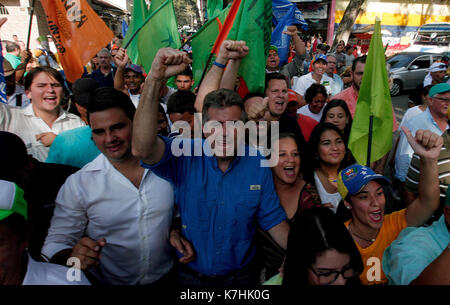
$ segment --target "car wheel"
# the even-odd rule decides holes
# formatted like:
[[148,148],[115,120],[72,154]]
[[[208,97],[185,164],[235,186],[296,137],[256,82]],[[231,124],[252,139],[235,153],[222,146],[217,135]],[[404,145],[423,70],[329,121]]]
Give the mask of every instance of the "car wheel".
[[394,81],[390,90],[391,96],[397,96],[401,93],[402,89],[402,84],[400,80],[394,80]]

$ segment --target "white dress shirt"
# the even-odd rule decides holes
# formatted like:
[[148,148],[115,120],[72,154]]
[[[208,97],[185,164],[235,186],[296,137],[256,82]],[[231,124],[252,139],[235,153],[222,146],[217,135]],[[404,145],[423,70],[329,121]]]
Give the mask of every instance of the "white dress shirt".
[[107,240],[101,254],[99,268],[91,268],[93,274],[104,284],[123,285],[148,284],[157,280],[169,271],[173,265],[173,259],[169,242],[169,232],[174,212],[174,193],[171,184],[146,169],[138,189],[110,163],[104,155],[100,154],[96,159],[86,165],[79,171],[69,177],[61,188],[56,199],[56,204],[50,228],[41,253],[50,258],[63,249],[72,248],[84,235],[96,241],[103,237]]
[[[304,97],[307,89],[312,85],[312,84],[317,83],[315,79],[312,78],[312,72],[309,73],[300,77],[293,76],[293,80],[294,80],[293,84],[292,89]],[[328,76],[325,74],[323,74],[321,80],[320,79],[320,84],[324,86],[326,90],[328,95],[332,94],[331,93],[331,86],[333,83],[333,79]]]
[[28,153],[41,162],[45,162],[50,148],[45,146],[39,141],[36,140],[36,135],[47,132],[51,132],[57,135],[61,132],[87,125],[79,118],[79,117],[60,108],[60,116],[56,119],[51,128],[39,117],[35,115],[32,104],[30,104],[24,108],[11,107],[0,103],[0,130],[13,133],[19,136],[24,142],[27,149]]
[[34,260],[28,254],[28,264],[27,269],[22,285],[90,285],[90,283],[82,272],[79,273],[79,277],[78,279],[74,276],[70,277],[74,272],[67,267],[50,263],[38,262]]

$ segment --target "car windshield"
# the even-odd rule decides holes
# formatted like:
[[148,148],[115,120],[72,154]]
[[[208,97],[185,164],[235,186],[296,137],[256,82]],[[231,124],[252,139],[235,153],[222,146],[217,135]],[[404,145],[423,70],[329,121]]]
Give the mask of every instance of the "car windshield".
[[397,54],[389,59],[389,60],[386,62],[390,64],[390,69],[395,68],[404,67],[412,61],[415,57],[414,55],[408,54]]

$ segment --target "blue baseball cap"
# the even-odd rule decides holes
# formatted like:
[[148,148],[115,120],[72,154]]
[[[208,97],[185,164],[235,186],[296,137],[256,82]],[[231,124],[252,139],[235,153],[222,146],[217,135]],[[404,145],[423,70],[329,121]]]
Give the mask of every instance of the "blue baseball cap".
[[126,65],[124,70],[131,70],[137,73],[143,74],[143,70],[139,65],[133,64],[128,64]]
[[345,199],[347,195],[353,195],[358,193],[371,181],[376,180],[381,184],[388,185],[390,184],[390,180],[384,176],[376,173],[368,167],[357,164],[354,164],[344,169],[339,172],[337,184],[338,184],[338,190],[342,198]]
[[313,63],[313,65],[316,61],[321,60],[326,61],[324,62],[328,63],[327,58],[327,56],[323,54],[319,54],[315,56]]

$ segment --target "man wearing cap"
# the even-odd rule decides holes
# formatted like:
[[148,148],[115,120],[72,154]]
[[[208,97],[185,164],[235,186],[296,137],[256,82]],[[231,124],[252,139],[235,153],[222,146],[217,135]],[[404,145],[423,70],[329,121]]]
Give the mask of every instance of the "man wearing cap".
[[[99,150],[92,139],[90,125],[85,126],[65,131],[57,135],[50,148],[48,156],[45,162],[48,163],[65,164],[80,168],[95,159],[100,154]],[[72,89],[73,93],[72,100],[79,113],[82,120],[88,125],[87,112],[86,108],[88,104],[90,94],[98,87],[98,83],[94,80],[89,78],[80,78],[74,82]]]
[[272,45],[269,48],[269,52],[266,63],[266,73],[270,73],[279,72],[285,76],[289,80],[295,76],[299,76],[303,74],[303,63],[305,58],[306,50],[305,46],[305,42],[301,40],[297,33],[297,28],[294,24],[294,26],[288,26],[286,31],[282,33],[291,37],[295,48],[296,54],[291,62],[286,64],[280,69],[279,65],[280,63],[280,59],[278,55],[278,50],[276,46]]
[[16,72],[8,60],[3,60],[3,68],[6,86],[7,104],[11,106],[23,108],[30,104],[30,100],[25,93],[24,87],[17,84],[16,79]]
[[129,64],[129,58],[126,53],[126,50],[122,48],[119,48],[114,58],[114,61],[117,67],[116,73],[114,77],[114,88],[123,92],[129,96],[136,108],[138,106],[141,93],[141,86],[144,80],[143,71],[141,67],[135,64]]
[[[418,129],[425,129],[441,135],[449,128],[447,120],[447,113],[450,103],[450,85],[446,83],[441,83],[432,87],[429,92],[428,106],[426,110],[409,120],[405,125],[412,132],[413,136]],[[403,183],[405,181],[407,173],[411,160],[413,154],[413,150],[409,144],[404,133],[401,132],[398,146],[395,158],[395,178]]]
[[389,280],[389,284],[400,285],[450,285],[450,189],[448,189],[446,197],[443,215],[434,223],[428,227],[421,227],[417,228],[409,227],[404,229],[397,238],[385,251],[383,257],[383,270]]
[[307,74],[300,77],[293,77],[293,84],[292,89],[299,93],[303,98],[307,89],[314,83],[323,85],[326,89],[328,94],[330,94],[331,86],[333,79],[326,75],[326,70],[328,61],[327,60],[327,56],[322,54],[317,54],[312,62],[313,71]]
[[446,78],[447,70],[448,68],[446,64],[442,62],[435,62],[429,67],[429,72],[424,79],[423,83],[423,87],[427,86],[428,85],[435,85],[444,82],[445,76]]
[[361,255],[363,261],[364,269],[360,276],[361,282],[366,285],[375,284],[386,284],[387,280],[381,268],[383,254],[385,250],[397,237],[404,228],[422,226],[439,206],[439,185],[437,165],[437,161],[442,145],[442,137],[428,130],[418,130],[414,137],[406,127],[401,127],[407,135],[408,141],[416,152],[421,158],[421,169],[419,195],[417,199],[404,209],[385,215],[386,199],[382,185],[390,184],[389,180],[385,177],[376,173],[368,167],[355,164],[343,169],[338,176],[338,190],[344,200],[344,206],[351,211],[351,219],[345,223]]
[[111,62],[111,55],[109,49],[104,48],[99,51],[97,55],[99,63],[99,68],[88,75],[88,77],[94,79],[99,85],[99,87],[114,87],[114,77],[116,73],[117,67],[112,67]]
[[23,190],[14,183],[0,179],[0,222],[0,285],[91,285],[83,273],[78,271],[72,272],[66,267],[58,265],[40,262],[35,261],[27,252],[29,231],[28,214],[28,209]]
[[425,76],[424,81],[418,84],[408,97],[410,101],[411,101],[416,105],[421,105],[423,102],[422,98],[422,94],[423,88],[431,85],[433,86],[437,84],[445,82],[449,83],[450,81],[449,79],[445,80],[447,73],[448,65],[443,62],[434,62],[430,67],[427,75]]

